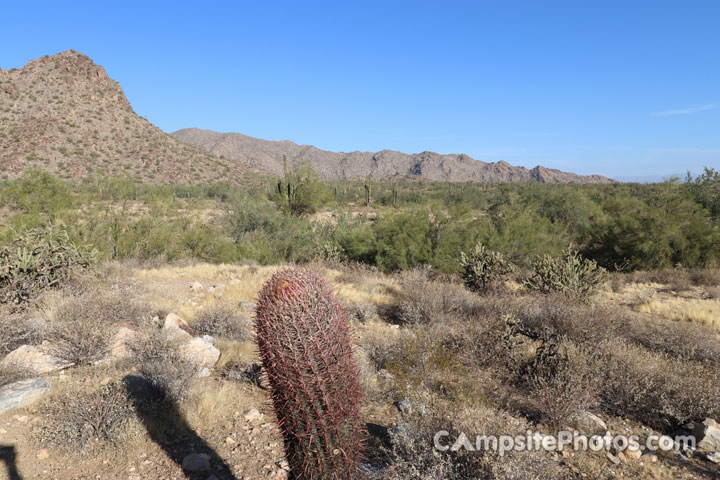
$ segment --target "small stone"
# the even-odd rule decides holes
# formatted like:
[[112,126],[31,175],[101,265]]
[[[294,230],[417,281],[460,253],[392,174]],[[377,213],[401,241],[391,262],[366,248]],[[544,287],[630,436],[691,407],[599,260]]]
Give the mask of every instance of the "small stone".
[[404,414],[410,414],[412,411],[412,405],[410,401],[405,399],[403,400],[398,401],[396,405],[399,411]]
[[203,289],[203,285],[199,281],[195,281],[195,282],[191,284],[190,289],[194,291],[199,291]]
[[626,458],[631,460],[635,460],[640,459],[642,455],[642,451],[639,449],[632,449],[628,448],[622,453],[624,453]]
[[206,471],[210,469],[210,455],[203,453],[193,453],[184,457],[182,462],[182,466],[183,470],[190,472],[197,472]]
[[655,463],[659,460],[658,459],[657,455],[653,454],[646,454],[641,456],[641,458],[650,462],[651,463]]
[[239,303],[239,307],[245,309],[256,309],[257,307],[257,305],[255,303],[246,301],[243,301]]
[[36,454],[36,458],[40,460],[43,460],[48,458],[49,456],[49,450],[47,449],[40,449]]
[[275,463],[283,470],[287,471],[291,470],[290,469],[288,461],[285,459],[283,459]]
[[613,464],[618,465],[621,463],[621,459],[616,456],[608,452],[606,455],[606,456]]
[[229,446],[232,445],[233,445],[237,442],[231,437],[227,437],[225,440],[225,444]]
[[258,411],[257,409],[253,408],[244,414],[244,419],[249,422],[253,422],[261,420],[263,418],[263,414]]
[[194,332],[194,331],[185,320],[174,313],[169,313],[166,318],[163,325],[163,330],[170,336],[179,340],[189,340]]

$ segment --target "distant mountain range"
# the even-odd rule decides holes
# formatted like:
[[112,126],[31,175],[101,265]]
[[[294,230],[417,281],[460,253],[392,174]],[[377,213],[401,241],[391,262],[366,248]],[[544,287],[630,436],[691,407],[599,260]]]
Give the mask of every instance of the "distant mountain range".
[[15,178],[28,168],[42,168],[70,180],[78,181],[95,172],[105,174],[126,174],[149,182],[194,184],[247,178],[249,173],[282,174],[284,154],[293,165],[305,160],[326,180],[364,178],[369,175],[376,179],[407,179],[441,181],[516,182],[536,181],[544,183],[609,183],[613,180],[597,175],[583,176],[537,166],[531,170],[504,162],[484,163],[463,154],[444,155],[431,152],[408,154],[393,151],[336,153],[287,141],[267,141],[235,133],[221,133],[196,129],[183,129],[168,135],[134,112],[121,87],[87,56],[72,50],[30,61],[20,69],[0,70],[0,178]]
[[254,138],[238,133],[222,133],[194,128],[177,130],[171,134],[182,141],[199,147],[220,157],[239,161],[263,171],[278,175],[283,173],[283,155],[287,155],[289,163],[296,164],[305,161],[325,180],[360,179],[369,176],[376,179],[408,179],[457,182],[469,181],[499,183],[537,181],[543,183],[610,183],[614,181],[599,175],[584,176],[538,166],[530,170],[524,167],[517,167],[503,161],[488,163],[476,160],[465,154],[440,154],[432,152],[409,154],[388,150],[377,152],[333,152],[319,149],[310,145],[299,145],[290,141],[271,141]]

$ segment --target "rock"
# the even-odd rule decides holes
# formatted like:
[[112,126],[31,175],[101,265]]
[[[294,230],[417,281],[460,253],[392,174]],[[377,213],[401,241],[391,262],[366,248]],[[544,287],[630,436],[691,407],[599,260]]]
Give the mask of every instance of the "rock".
[[711,452],[706,456],[707,460],[717,464],[720,464],[720,452]]
[[243,301],[239,303],[239,307],[245,309],[253,309],[253,310],[257,308],[257,306],[256,304],[252,302]]
[[410,414],[412,411],[412,405],[410,401],[408,400],[401,400],[396,403],[396,406],[401,413],[406,414]]
[[171,337],[178,340],[189,340],[194,332],[187,322],[174,313],[169,313],[166,318],[163,325],[163,329]]
[[626,458],[630,460],[635,460],[640,459],[642,455],[642,451],[639,449],[631,449],[629,448],[623,451],[623,452]]
[[190,289],[196,292],[199,291],[200,291],[203,289],[203,285],[199,281],[195,281],[195,282],[191,284]]
[[132,352],[130,348],[131,343],[135,339],[137,335],[135,331],[125,327],[121,327],[112,338],[110,343],[109,354],[110,358],[117,359],[125,358],[131,356]]
[[288,461],[285,459],[284,459],[277,462],[276,461],[276,465],[282,469],[282,470],[289,471],[290,469]]
[[720,425],[713,419],[707,418],[701,423],[695,424],[692,429],[692,434],[696,440],[696,448],[707,451],[720,451]]
[[606,456],[613,464],[617,465],[621,463],[621,462],[620,458],[616,456],[609,452],[605,454],[607,455]]
[[46,449],[40,449],[36,454],[36,458],[40,460],[44,460],[48,458],[49,456],[49,451]]
[[209,342],[208,342],[202,338],[197,338],[197,337],[180,346],[180,352],[186,359],[196,364],[200,372],[203,368],[212,369],[217,362],[220,356],[220,351]]
[[23,345],[9,353],[0,363],[0,367],[5,368],[10,368],[14,367],[24,370],[28,370],[36,374],[43,374],[63,369],[69,367],[71,364],[61,360],[48,353],[49,347],[48,343],[39,346]]
[[253,408],[244,414],[244,419],[249,422],[253,422],[261,420],[263,418],[263,414],[258,411],[257,409]]
[[242,284],[241,280],[237,279],[232,279],[231,281],[230,279],[229,285],[233,286],[237,286]]
[[578,427],[587,430],[591,432],[600,431],[607,431],[608,429],[607,425],[601,418],[594,414],[586,411],[579,414],[578,419]]
[[657,455],[647,453],[649,454],[642,455],[641,458],[642,460],[646,460],[650,462],[651,463],[655,463],[659,460],[658,459]]
[[32,378],[15,382],[0,388],[0,414],[10,410],[28,405],[39,399],[50,392],[50,384],[46,381],[40,378]]
[[184,457],[182,461],[182,467],[184,471],[191,472],[199,472],[208,471],[210,468],[210,455],[203,453],[193,453]]

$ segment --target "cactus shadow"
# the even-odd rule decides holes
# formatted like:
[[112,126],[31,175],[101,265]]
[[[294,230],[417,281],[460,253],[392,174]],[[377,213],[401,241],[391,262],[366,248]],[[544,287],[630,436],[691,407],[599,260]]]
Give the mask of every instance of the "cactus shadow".
[[0,445],[0,462],[5,464],[9,480],[22,480],[22,477],[19,472],[17,468],[16,461],[17,455],[14,446]]
[[183,470],[187,479],[205,478],[213,473],[219,480],[237,480],[229,466],[210,445],[196,433],[188,423],[178,407],[177,403],[159,387],[141,375],[129,375],[124,378],[126,389],[134,405],[140,419],[152,440],[163,449],[169,458],[182,468],[183,459],[190,453],[203,453],[210,456],[210,470],[203,472],[190,472]]

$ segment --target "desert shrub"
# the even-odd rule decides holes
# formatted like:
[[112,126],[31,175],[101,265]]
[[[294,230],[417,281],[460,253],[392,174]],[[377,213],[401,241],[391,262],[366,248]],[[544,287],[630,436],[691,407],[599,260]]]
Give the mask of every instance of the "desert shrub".
[[390,432],[390,445],[383,450],[388,463],[384,477],[390,480],[460,480],[471,478],[487,478],[487,473],[480,461],[479,454],[462,450],[455,452],[448,451],[442,452],[434,448],[434,435],[439,430],[452,431],[448,438],[455,439],[458,435],[457,428],[452,428],[449,419],[437,419],[425,420],[421,423],[417,421],[410,423],[402,422]]
[[288,170],[286,165],[286,169],[284,181],[279,180],[277,184],[277,189],[275,193],[275,198],[280,206],[287,209],[290,213],[297,215],[301,215],[315,212],[319,207],[330,201],[331,195],[330,191],[321,183],[315,171],[308,164],[299,164]]
[[720,340],[703,325],[655,318],[650,320],[644,317],[631,316],[623,320],[623,327],[618,333],[621,337],[652,352],[663,354],[681,361],[693,361],[720,368]]
[[[531,388],[533,400],[539,405],[540,409],[548,415],[553,426],[558,429],[568,425],[579,417],[581,413],[594,407],[598,404],[597,396],[600,389],[602,379],[598,371],[599,366],[603,364],[602,357],[590,347],[573,345],[569,342],[563,342],[558,353],[560,360],[550,371],[541,369],[533,371],[528,380]],[[537,362],[534,367],[538,367]]]
[[117,444],[125,436],[127,423],[133,418],[133,408],[125,387],[122,383],[113,383],[96,390],[79,392],[73,391],[52,398],[41,410],[44,419],[33,434],[40,443],[66,452],[79,453],[89,453],[100,447]]
[[586,301],[593,295],[606,278],[605,269],[598,266],[596,262],[581,257],[578,252],[568,248],[564,253],[562,257],[556,258],[545,255],[537,259],[532,267],[533,273],[522,282],[527,288],[544,293],[558,292]]
[[252,338],[252,328],[248,319],[238,314],[237,309],[223,304],[218,304],[199,311],[191,325],[200,336],[204,335],[217,336],[240,341],[248,340]]
[[601,406],[611,414],[626,418],[631,418],[662,431],[672,430],[691,420],[709,417],[716,418],[720,413],[720,386],[717,381],[717,367],[708,367],[696,362],[684,361],[661,354],[649,352],[639,347],[626,344],[622,342],[615,342],[607,345],[608,362],[604,364],[603,387],[600,392]]
[[375,263],[380,270],[385,272],[389,271],[404,270],[431,263],[433,256],[433,234],[435,229],[427,212],[417,211],[409,211],[389,215],[379,218],[373,228],[376,241],[376,252]]
[[437,321],[443,321],[448,315],[459,315],[471,312],[475,301],[474,297],[460,285],[429,279],[429,271],[418,269],[402,274],[401,279],[402,290],[399,295],[393,318],[400,324],[420,325],[427,325]]
[[386,330],[370,329],[365,329],[359,343],[366,357],[376,370],[386,369],[390,361],[398,356],[402,350],[408,334],[406,331],[395,331],[389,334]]
[[139,334],[130,347],[134,354],[139,367],[140,374],[148,381],[153,388],[157,397],[172,402],[180,402],[187,397],[190,385],[197,372],[197,366],[183,355],[179,348],[178,342],[168,336],[165,332],[157,330],[150,330]]
[[29,319],[23,316],[9,315],[2,319],[2,328],[0,328],[0,357],[4,356],[22,345],[35,345],[41,343],[42,337],[39,326]]
[[15,206],[31,214],[43,213],[48,214],[70,206],[72,202],[70,187],[66,184],[49,173],[38,169],[30,169],[25,171],[21,177],[13,182],[7,190],[7,197]]
[[462,269],[462,277],[465,283],[466,287],[475,292],[483,292],[501,280],[512,271],[513,267],[510,261],[501,253],[488,250],[481,244],[477,244],[472,251],[468,254],[461,252],[459,263]]
[[56,357],[75,366],[89,365],[101,359],[107,354],[110,340],[112,334],[108,324],[102,322],[98,322],[96,318],[86,316],[82,308],[73,303],[69,303],[56,312],[56,318],[46,333],[46,337],[50,343],[50,352]]
[[52,298],[46,302],[47,330],[45,335],[50,345],[50,349],[55,356],[76,366],[91,364],[103,358],[107,353],[113,333],[120,325],[127,324],[135,326],[139,325],[148,312],[148,306],[129,292],[122,289],[103,285],[88,286],[85,292],[77,296],[63,299],[56,304]]
[[66,229],[59,226],[48,226],[50,227],[29,230],[18,236],[9,247],[0,249],[0,303],[20,304],[26,302],[41,291],[57,287],[78,268],[87,268],[94,259],[95,251],[77,244],[71,240]]

